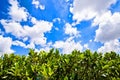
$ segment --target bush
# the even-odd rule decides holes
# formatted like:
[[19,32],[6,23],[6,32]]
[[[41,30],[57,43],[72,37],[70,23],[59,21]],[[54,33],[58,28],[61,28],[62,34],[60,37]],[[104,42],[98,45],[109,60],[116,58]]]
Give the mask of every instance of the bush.
[[82,52],[75,50],[72,53],[68,54],[60,54],[58,50],[51,49],[48,53],[44,51],[38,52],[33,52],[35,51],[31,49],[27,57],[23,55],[23,56],[12,54],[3,54],[5,55],[0,58],[0,80],[120,80],[120,55],[114,52],[104,53],[105,54],[95,52],[93,53],[89,50]]

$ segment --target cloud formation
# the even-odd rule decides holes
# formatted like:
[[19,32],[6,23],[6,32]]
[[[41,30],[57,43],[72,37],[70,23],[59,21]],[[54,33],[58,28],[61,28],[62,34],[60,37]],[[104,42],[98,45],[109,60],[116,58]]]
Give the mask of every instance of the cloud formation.
[[62,50],[62,53],[67,54],[71,53],[74,49],[82,51],[83,48],[81,44],[79,43],[81,42],[76,42],[72,39],[68,39],[65,41],[56,41],[54,45],[53,43],[53,47],[57,48]]
[[40,0],[32,0],[32,4],[36,6],[35,7],[38,9],[39,7],[42,11],[43,10],[45,9],[45,5],[40,4]]
[[66,23],[65,26],[65,34],[67,34],[71,36],[77,37],[80,36],[80,31],[78,31],[76,27],[72,27],[72,25],[68,23]]
[[118,39],[120,38],[120,13],[118,12],[113,13],[113,15],[110,11],[105,13],[104,14],[99,17],[98,17],[95,19],[93,24],[95,25],[99,25],[99,27],[96,31],[96,34],[95,41],[106,42],[111,40]]
[[19,2],[18,4],[17,0],[9,0],[9,2],[11,5],[9,8],[9,13],[8,13],[10,16],[12,20],[17,21],[22,21],[22,20],[26,21],[29,14],[28,13],[24,7],[20,7]]
[[[49,32],[50,32],[50,31],[52,28],[53,24],[50,22],[42,20],[38,20],[34,17],[31,16],[26,10],[24,7],[20,7],[19,2],[18,4],[17,0],[9,0],[9,3],[12,5],[8,8],[10,9],[8,13],[10,15],[11,19],[9,20],[5,19],[1,19],[0,22],[3,26],[4,30],[5,28],[5,33],[9,33],[17,38],[18,40],[14,41],[11,41],[11,45],[21,46],[22,47],[27,48],[31,48],[35,49],[36,48],[35,45],[39,45],[42,46],[46,45],[47,41],[46,43],[47,38],[44,35],[44,33]],[[26,21],[28,18],[31,19],[31,24],[32,22],[33,26],[25,25],[24,26],[20,24],[22,23],[19,22],[24,21]],[[27,46],[24,42],[27,41],[30,43]],[[20,40],[24,41],[23,42],[19,41]],[[29,15],[28,17],[28,13]],[[9,45],[8,46],[9,48]]]
[[70,9],[70,10],[73,15],[73,20],[77,20],[77,24],[83,20],[89,20],[107,11],[110,6],[115,3],[116,3],[116,0],[74,0],[73,3],[73,4]]
[[[30,7],[25,5],[25,6],[21,4],[25,4],[23,3],[20,4],[18,0],[10,0],[8,1],[10,5],[7,9],[8,11],[9,12],[5,14],[8,14],[7,18],[0,19],[0,24],[1,22],[0,29],[0,40],[1,38],[0,47],[0,51],[3,52],[12,52],[14,51],[10,48],[14,45],[15,46],[20,46],[24,48],[32,48],[36,50],[37,51],[41,50],[45,50],[47,51],[51,48],[56,48],[60,49],[63,53],[69,53],[73,50],[76,49],[81,50],[88,49],[92,49],[90,48],[96,45],[98,46],[96,50],[100,52],[104,52],[112,50],[119,52],[120,46],[120,40],[119,42],[120,36],[120,12],[118,11],[116,12],[111,10],[111,4],[112,6],[116,4],[117,0],[88,0],[72,0],[74,1],[68,0],[61,0],[55,1],[57,0],[51,0],[51,2],[47,3],[43,1],[46,5],[42,4],[42,0],[31,0],[32,9],[36,9],[33,12],[28,9],[26,9]],[[87,35],[92,36],[92,42],[85,40]],[[16,38],[15,39],[11,37],[4,37],[7,33],[7,36],[11,35]],[[4,47],[2,48],[3,43],[9,47]],[[93,31],[89,31],[94,29],[93,28],[97,28],[94,31],[94,35]],[[5,43],[5,41],[9,42],[10,43]],[[49,9],[48,6],[52,6]],[[100,45],[99,50],[98,48],[99,44]],[[87,32],[87,34],[85,34],[83,33]],[[87,29],[88,30],[83,30],[83,29]],[[60,35],[60,39],[59,37],[58,35]],[[38,15],[39,13],[39,16],[35,16]],[[49,17],[46,16],[49,15]],[[90,24],[90,25],[87,24],[91,23]],[[90,33],[91,35],[88,35]]]
[[12,43],[12,39],[9,37],[3,37],[1,34],[0,37],[0,56],[4,54],[2,53],[13,53],[15,51],[11,49]]
[[116,40],[112,40],[104,43],[104,45],[99,48],[98,51],[99,52],[107,52],[114,51],[118,53],[120,53],[120,44],[119,40],[115,39]]

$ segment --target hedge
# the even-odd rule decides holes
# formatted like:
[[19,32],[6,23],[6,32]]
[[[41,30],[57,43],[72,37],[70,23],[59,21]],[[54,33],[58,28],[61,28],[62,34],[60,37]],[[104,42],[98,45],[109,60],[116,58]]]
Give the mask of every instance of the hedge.
[[89,50],[88,50],[81,52],[77,50],[72,51],[70,54],[62,54],[56,49],[52,49],[48,52],[43,51],[37,52],[33,51],[35,50],[30,49],[30,51],[27,56],[23,55],[20,55],[22,56],[13,53],[11,54],[4,54],[4,55],[0,57],[0,80],[120,80],[120,55],[116,53],[111,51],[111,52],[104,53],[92,52]]

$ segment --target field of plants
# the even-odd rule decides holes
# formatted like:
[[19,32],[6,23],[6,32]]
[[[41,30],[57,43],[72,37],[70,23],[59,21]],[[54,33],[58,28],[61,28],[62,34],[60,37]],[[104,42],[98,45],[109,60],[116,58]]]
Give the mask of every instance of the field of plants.
[[56,49],[52,49],[48,52],[43,51],[37,52],[33,51],[35,50],[30,49],[30,51],[27,56],[23,55],[22,56],[14,54],[4,54],[4,55],[0,57],[0,80],[120,80],[120,55],[114,52],[104,53],[105,54],[94,52],[89,51],[91,50],[87,50],[83,52],[82,52],[75,50],[69,54],[62,54]]

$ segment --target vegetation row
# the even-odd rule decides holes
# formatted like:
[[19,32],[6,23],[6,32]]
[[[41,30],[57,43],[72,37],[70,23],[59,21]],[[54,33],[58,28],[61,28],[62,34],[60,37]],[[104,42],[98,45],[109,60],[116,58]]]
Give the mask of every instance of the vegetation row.
[[4,55],[0,57],[0,80],[120,80],[120,55],[114,52],[109,52],[102,54],[103,53],[92,52],[89,50],[82,52],[75,50],[73,51],[69,54],[62,54],[58,52],[60,51],[56,49],[52,49],[48,52],[43,51],[37,52],[33,51],[35,50],[30,49],[30,51],[27,56],[23,55],[9,54],[4,54]]

